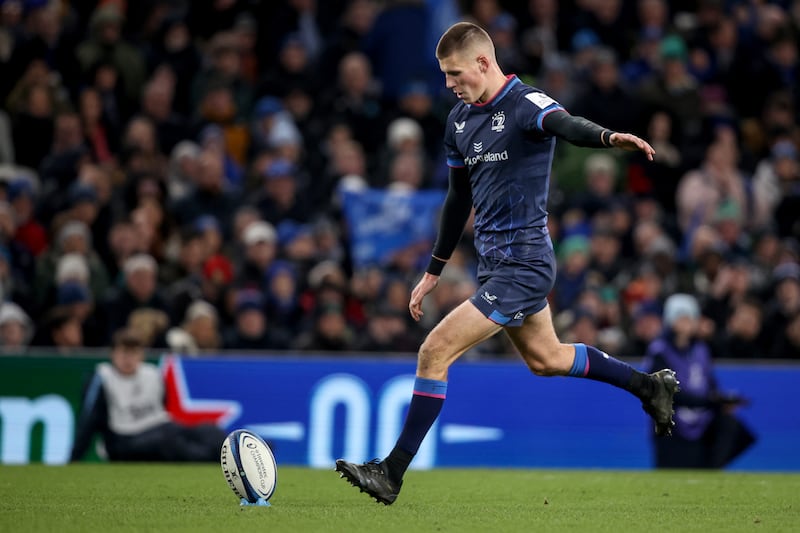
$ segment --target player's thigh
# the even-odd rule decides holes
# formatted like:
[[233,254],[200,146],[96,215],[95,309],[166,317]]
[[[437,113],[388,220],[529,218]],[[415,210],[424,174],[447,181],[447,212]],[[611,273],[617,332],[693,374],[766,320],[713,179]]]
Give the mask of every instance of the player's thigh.
[[502,327],[487,318],[469,301],[465,301],[445,316],[433,329],[428,335],[420,348],[418,363],[418,376],[434,379],[444,379],[446,375],[446,369],[461,355],[469,349],[499,332]]
[[559,373],[572,364],[571,347],[561,343],[555,332],[549,305],[546,305],[543,309],[526,317],[521,326],[504,328],[506,333],[528,366],[535,371],[541,371],[545,373]]

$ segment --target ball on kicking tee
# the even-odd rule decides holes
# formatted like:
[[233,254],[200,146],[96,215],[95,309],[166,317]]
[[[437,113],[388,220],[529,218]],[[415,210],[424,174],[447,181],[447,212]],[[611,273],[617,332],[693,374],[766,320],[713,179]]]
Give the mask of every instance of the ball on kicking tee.
[[277,468],[273,453],[265,441],[259,435],[247,430],[235,430],[226,437],[221,448],[220,461],[224,476],[229,486],[236,496],[251,503],[255,503],[260,500],[267,501],[273,495],[277,481]]

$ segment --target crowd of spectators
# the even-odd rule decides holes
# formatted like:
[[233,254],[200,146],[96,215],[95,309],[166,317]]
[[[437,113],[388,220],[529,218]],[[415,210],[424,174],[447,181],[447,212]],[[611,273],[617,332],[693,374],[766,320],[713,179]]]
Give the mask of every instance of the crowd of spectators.
[[[149,348],[198,353],[209,350],[415,351],[427,328],[476,289],[470,227],[426,306],[424,322],[415,324],[407,312],[408,293],[426,261],[399,252],[391,264],[354,269],[341,203],[342,191],[368,187],[408,191],[447,187],[441,137],[454,96],[446,91],[432,50],[441,31],[456,20],[471,19],[490,31],[503,69],[548,92],[572,113],[647,138],[658,152],[652,164],[635,155],[558,145],[551,189],[550,229],[559,256],[559,274],[551,299],[556,326],[564,341],[584,342],[622,356],[640,356],[662,329],[661,306],[676,291],[696,295],[703,309],[701,332],[718,358],[800,358],[800,128],[800,2],[751,0],[638,1],[364,0],[0,0],[0,342],[4,353],[20,353],[32,346],[53,346],[65,353],[107,345],[121,327],[136,328]],[[504,356],[513,351],[500,335],[470,352],[473,357]]]

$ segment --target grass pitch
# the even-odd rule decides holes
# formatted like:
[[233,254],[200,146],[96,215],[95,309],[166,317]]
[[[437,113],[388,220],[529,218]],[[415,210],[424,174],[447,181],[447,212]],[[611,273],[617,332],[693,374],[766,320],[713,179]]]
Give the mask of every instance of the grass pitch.
[[672,532],[798,531],[800,520],[800,474],[670,471],[453,470],[411,471],[406,477],[404,489],[396,503],[388,507],[376,503],[341,479],[335,471],[280,467],[277,488],[270,508],[242,508],[224,481],[219,465],[80,464],[60,467],[34,466],[0,466],[0,532],[202,531],[379,532],[505,532],[509,531],[576,532]]

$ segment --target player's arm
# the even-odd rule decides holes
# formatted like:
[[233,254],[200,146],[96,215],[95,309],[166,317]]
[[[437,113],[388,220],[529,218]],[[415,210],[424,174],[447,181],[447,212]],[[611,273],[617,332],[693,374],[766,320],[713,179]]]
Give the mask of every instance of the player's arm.
[[472,207],[471,189],[466,168],[457,168],[451,167],[449,175],[449,186],[440,217],[438,236],[434,245],[431,260],[426,271],[412,292],[409,303],[409,310],[412,317],[418,322],[423,315],[422,302],[425,296],[436,287],[439,276],[459,241]]
[[77,424],[71,456],[71,461],[78,461],[85,455],[91,444],[94,434],[105,427],[107,412],[106,399],[100,374],[95,372],[84,391],[82,405]]
[[546,115],[542,121],[542,127],[544,131],[580,147],[599,148],[607,148],[616,147],[627,150],[639,150],[643,152],[652,160],[655,151],[646,141],[630,133],[620,133],[601,126],[583,117],[571,115],[563,110],[557,110]]
[[466,167],[455,168],[451,167],[449,171],[449,182],[448,191],[441,211],[438,234],[437,238],[433,247],[431,260],[426,272],[436,276],[440,275],[445,265],[451,256],[461,237],[472,207],[471,189]]

